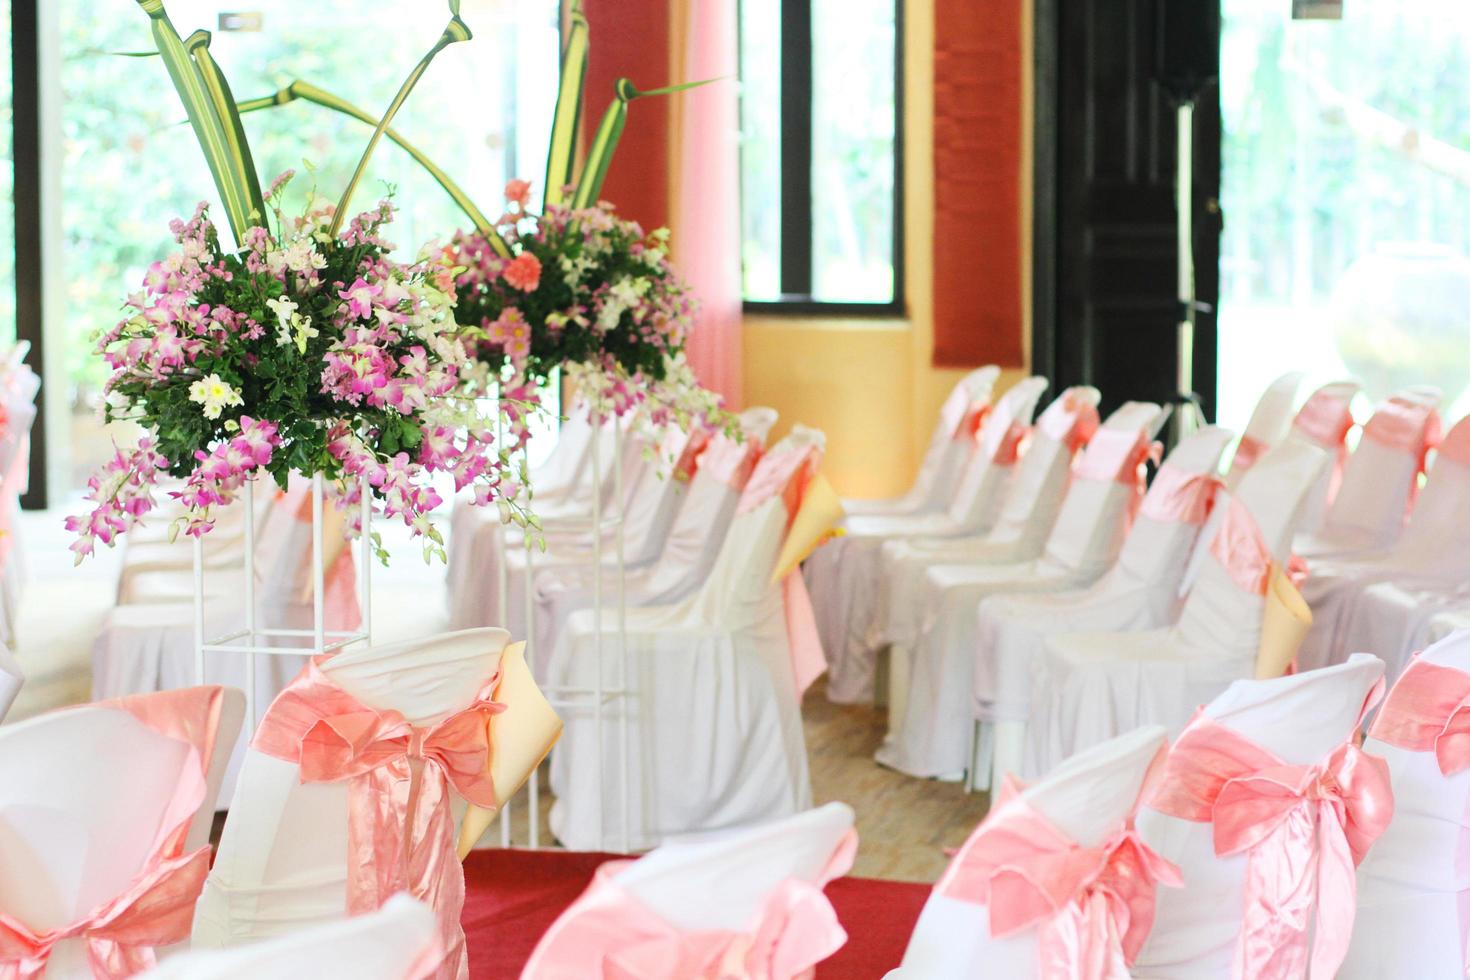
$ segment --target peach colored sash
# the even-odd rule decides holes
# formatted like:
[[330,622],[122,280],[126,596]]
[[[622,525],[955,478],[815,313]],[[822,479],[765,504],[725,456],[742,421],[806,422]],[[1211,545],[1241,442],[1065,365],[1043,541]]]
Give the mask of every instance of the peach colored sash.
[[444,956],[433,976],[442,980],[467,977],[467,962],[460,919],[464,901],[464,874],[456,855],[450,787],[474,805],[492,809],[498,805],[490,774],[489,717],[505,709],[491,699],[498,672],[469,706],[434,726],[414,727],[398,711],[370,709],[332,682],[320,666],[327,658],[314,658],[269,707],[252,744],[257,751],[299,765],[302,783],[347,782],[349,805],[347,915],[374,911],[396,892],[406,891],[435,909]]
[[96,706],[124,711],[162,735],[186,743],[190,753],[159,826],[150,856],[125,890],[67,926],[39,933],[5,913],[0,913],[0,980],[33,980],[42,976],[56,943],[66,939],[83,939],[93,975],[101,980],[119,980],[151,968],[156,962],[154,949],[186,940],[190,933],[195,905],[208,873],[211,849],[207,846],[186,854],[182,852],[191,822],[206,794],[207,775],[220,720],[222,688],[210,685],[98,702]]
[[1147,490],[1147,463],[1151,461],[1157,466],[1162,458],[1163,444],[1152,440],[1142,431],[1127,431],[1115,429],[1098,428],[1078,459],[1074,474],[1078,479],[1129,484],[1134,490],[1127,509],[1126,524],[1131,527]]
[[699,426],[687,436],[673,469],[673,478],[686,483],[692,480],[698,469],[700,457],[711,440],[711,432],[707,429]]
[[1345,440],[1354,423],[1350,410],[1350,400],[1319,390],[1310,397],[1293,420],[1293,427],[1313,443],[1334,454],[1334,466],[1330,477],[1327,504],[1333,501],[1340,485],[1347,454]]
[[954,429],[952,438],[957,441],[968,439],[974,440],[992,410],[992,406],[988,399],[973,402],[968,405],[964,415]]
[[[1235,953],[1233,975],[1240,980],[1284,980],[1308,976],[1333,977],[1346,954],[1355,914],[1355,868],[1392,819],[1393,799],[1386,762],[1362,752],[1350,739],[1316,765],[1292,765],[1200,711],[1170,751],[1156,795],[1147,804],[1157,811],[1188,821],[1212,823],[1215,853],[1221,857],[1243,854],[1247,857],[1242,926]],[[1381,680],[1367,699],[1359,718],[1383,696]]]
[[1270,448],[1268,444],[1263,441],[1252,436],[1247,433],[1242,435],[1237,446],[1231,465],[1231,469],[1237,472],[1243,472],[1251,468]]
[[1210,547],[1210,553],[1221,565],[1240,589],[1251,594],[1265,596],[1268,586],[1272,556],[1254,519],[1245,506],[1233,497],[1228,501],[1226,514]]
[[722,483],[738,492],[743,492],[762,455],[761,446],[755,441],[738,442],[721,433],[712,438],[698,459],[698,468],[703,468]]
[[600,865],[590,886],[563,914],[541,940],[522,974],[523,980],[781,980],[810,976],[816,964],[841,948],[847,937],[822,889],[825,884],[850,870],[857,843],[856,833],[849,830],[816,882],[788,878],[769,894],[754,925],[747,931],[714,930],[691,932],[675,927],[617,882],[616,874],[634,862],[617,860]]
[[1411,510],[1419,489],[1417,474],[1427,473],[1428,454],[1443,440],[1442,420],[1437,410],[1430,406],[1394,396],[1378,406],[1364,428],[1363,437],[1393,450],[1407,454],[1418,461],[1417,473],[1409,488],[1408,507]]
[[[1132,816],[1098,847],[1084,847],[1071,840],[1017,794],[1013,782],[1004,788],[994,810],[963,845],[934,889],[940,896],[988,907],[991,936],[1004,937],[1036,926],[1039,980],[1125,980],[1153,924],[1156,885],[1181,886],[1180,871],[1146,845],[1135,832]],[[1155,767],[1164,756],[1162,747]]]
[[819,455],[815,447],[802,447],[767,453],[761,459],[743,492],[737,508],[737,515],[748,513],[778,494],[782,496],[787,505],[788,522],[796,514],[801,494],[815,472]]
[[1068,392],[1063,398],[1063,412],[1053,412],[1050,406],[1041,416],[1036,427],[1051,439],[1066,446],[1074,454],[1089,442],[1100,428],[1100,418],[1096,407],[1075,392]]
[[1223,484],[1213,472],[1205,473],[1190,472],[1166,461],[1162,464],[1144,498],[1140,511],[1142,515],[1161,523],[1186,523],[1196,525],[1203,524],[1212,510],[1217,493]]
[[1378,740],[1410,751],[1433,752],[1441,772],[1448,777],[1470,768],[1470,675],[1459,670],[1425,661],[1416,654],[1392,689],[1370,730],[1370,736]]

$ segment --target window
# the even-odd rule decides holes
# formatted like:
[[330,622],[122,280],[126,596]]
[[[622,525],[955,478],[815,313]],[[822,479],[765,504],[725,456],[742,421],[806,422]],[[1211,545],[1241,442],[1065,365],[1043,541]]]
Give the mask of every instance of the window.
[[741,0],[742,140],[741,144],[743,292],[748,308],[787,312],[896,313],[902,311],[900,0]]

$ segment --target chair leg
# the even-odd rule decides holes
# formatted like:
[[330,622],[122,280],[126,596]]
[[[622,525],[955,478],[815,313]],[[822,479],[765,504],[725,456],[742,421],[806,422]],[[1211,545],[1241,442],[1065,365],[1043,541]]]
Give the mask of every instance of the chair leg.
[[969,763],[966,774],[965,785],[966,792],[984,791],[991,788],[991,760],[994,750],[993,728],[986,722],[976,719],[972,725],[969,751],[968,755]]
[[1025,723],[1017,721],[997,721],[988,726],[992,729],[993,758],[991,776],[991,786],[999,787],[1008,773],[1019,777],[1023,762],[1024,750]]
[[908,703],[910,657],[906,648],[898,646],[888,647],[888,739],[895,738],[902,731]]

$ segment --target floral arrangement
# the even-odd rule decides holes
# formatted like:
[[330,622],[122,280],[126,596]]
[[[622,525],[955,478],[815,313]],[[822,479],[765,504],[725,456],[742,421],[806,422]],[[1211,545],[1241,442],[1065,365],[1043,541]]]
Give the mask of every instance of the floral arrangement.
[[606,201],[587,208],[552,203],[540,216],[527,211],[531,183],[513,179],[506,187],[507,208],[497,227],[499,242],[474,230],[457,234],[441,260],[454,272],[457,318],[478,340],[474,352],[487,365],[487,379],[502,381],[519,394],[545,385],[554,371],[565,368],[582,394],[603,399],[610,412],[620,415],[646,402],[655,425],[674,417],[687,425],[692,415],[713,422],[719,403],[696,385],[681,354],[696,304],[667,259],[668,229],[645,233],[638,223],[620,218]]
[[97,350],[113,372],[107,383],[106,419],[135,421],[149,432],[132,451],[121,451],[89,484],[90,514],[68,520],[79,559],[92,552],[95,540],[109,544],[153,507],[155,487],[164,473],[184,481],[172,494],[185,510],[180,524],[190,536],[209,531],[215,507],[231,502],[252,474],[262,468],[284,486],[291,472],[325,474],[343,504],[357,502],[365,480],[386,516],[400,518],[424,539],[426,556],[442,551],[442,539],[427,514],[442,501],[430,483],[436,473],[451,473],[456,489],[472,488],[476,503],[503,502],[523,525],[510,458],[517,438],[496,444],[496,419],[482,415],[463,380],[472,362],[454,316],[454,279],[442,265],[427,259],[408,264],[392,261],[383,233],[394,213],[389,200],[352,219],[343,233],[331,235],[335,206],[311,193],[303,216],[286,216],[279,205],[290,171],[274,182],[266,198],[273,221],[246,229],[240,250],[225,251],[202,203],[190,220],[172,222],[179,249],[149,268],[141,291],[127,298],[128,316],[100,338]]

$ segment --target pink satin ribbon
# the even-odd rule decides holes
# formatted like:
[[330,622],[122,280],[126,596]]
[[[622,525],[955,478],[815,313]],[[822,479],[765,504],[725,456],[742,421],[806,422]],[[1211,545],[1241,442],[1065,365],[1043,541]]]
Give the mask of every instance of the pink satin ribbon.
[[1061,409],[1057,411],[1056,406],[1049,406],[1038,421],[1037,428],[1053,440],[1065,445],[1073,454],[1087,444],[1098,430],[1100,425],[1100,419],[1096,406],[1076,392],[1070,390],[1063,396]]
[[1095,847],[1083,847],[1067,837],[1006,784],[993,811],[964,844],[936,886],[937,893],[951,899],[988,906],[991,935],[998,938],[1036,927],[1039,980],[1125,980],[1153,924],[1157,885],[1181,886],[1180,871],[1147,846],[1136,833],[1131,815],[1107,840]]
[[52,930],[36,931],[9,914],[0,913],[0,980],[34,980],[45,975],[47,963],[58,941],[72,939],[83,940],[93,975],[101,980],[119,980],[147,970],[156,964],[155,949],[188,939],[196,903],[209,869],[210,847],[183,854],[191,822],[207,794],[207,776],[219,726],[223,689],[212,685],[97,702],[95,707],[126,711],[147,727],[188,746],[188,756],[162,818],[149,856],[125,890],[103,902],[73,923]]
[[1293,426],[1311,441],[1324,449],[1333,450],[1341,446],[1354,423],[1350,410],[1350,400],[1319,389],[1305,403],[1294,418]]
[[1238,444],[1231,465],[1231,469],[1236,472],[1243,472],[1251,468],[1270,448],[1265,442],[1248,434],[1242,434]]
[[698,459],[698,467],[707,471],[716,479],[737,492],[743,492],[762,455],[761,447],[754,439],[740,443],[720,432],[713,438]]
[[993,464],[1001,466],[1010,466],[1015,464],[1021,456],[1023,445],[1031,435],[1032,428],[1012,419],[1002,434],[997,437],[989,458]]
[[[1212,823],[1215,854],[1221,856],[1246,855],[1242,927],[1235,951],[1233,976],[1242,980],[1284,980],[1308,976],[1332,978],[1347,952],[1355,913],[1355,868],[1392,819],[1393,799],[1387,764],[1348,741],[1316,765],[1293,765],[1200,712],[1171,749],[1157,793],[1147,804],[1160,812],[1188,821]],[[1365,704],[1365,710],[1383,696],[1380,682]]]
[[1203,524],[1212,510],[1217,493],[1223,484],[1214,473],[1196,473],[1187,471],[1166,461],[1162,464],[1144,498],[1140,511],[1142,515],[1160,523],[1186,523],[1196,525]]
[[988,399],[973,402],[968,405],[963,416],[956,425],[952,434],[954,440],[974,439],[992,410],[992,406]]
[[451,808],[451,787],[469,802],[491,810],[498,806],[489,772],[489,717],[505,709],[490,698],[499,675],[493,676],[470,705],[434,726],[414,727],[398,711],[369,709],[331,681],[320,666],[327,658],[315,658],[272,703],[252,743],[259,752],[299,765],[302,783],[347,783],[349,805],[347,915],[357,915],[375,910],[401,890],[430,905],[437,917],[444,954],[434,978],[466,978],[467,964],[460,918],[464,902],[464,876],[455,852],[455,826]]
[[797,504],[806,484],[814,473],[819,454],[815,448],[809,446],[767,453],[756,467],[741,496],[737,509],[737,515],[748,513],[778,494],[786,500],[788,521],[795,516]]
[[1394,396],[1379,405],[1364,427],[1363,436],[1389,448],[1420,457],[1441,440],[1443,433],[1439,414],[1432,406]]
[[1470,675],[1459,670],[1426,661],[1416,655],[1394,686],[1370,730],[1370,736],[1378,740],[1410,751],[1434,753],[1441,773],[1449,777],[1470,767]]
[[698,470],[700,456],[712,438],[709,429],[698,427],[687,436],[673,468],[673,478],[686,483],[691,482]]
[[1470,468],[1470,415],[1455,424],[1437,447],[1437,457],[1447,457],[1465,468]]
[[684,931],[666,920],[617,882],[617,873],[635,862],[615,861],[600,865],[590,886],[546,933],[521,975],[528,980],[583,980],[788,980],[809,976],[816,964],[841,948],[847,937],[822,889],[825,884],[849,871],[857,845],[856,833],[849,830],[815,883],[793,878],[782,882],[770,892],[750,930]]
[[1152,462],[1157,466],[1162,460],[1163,444],[1151,440],[1143,431],[1127,431],[1103,427],[1097,430],[1078,459],[1073,475],[1080,479],[1128,484],[1134,488],[1126,510],[1125,526],[1131,528],[1148,488],[1146,463]]
[[1232,497],[1228,502],[1225,516],[1210,547],[1210,552],[1240,589],[1251,594],[1264,596],[1268,588],[1272,556],[1254,519],[1244,505]]

